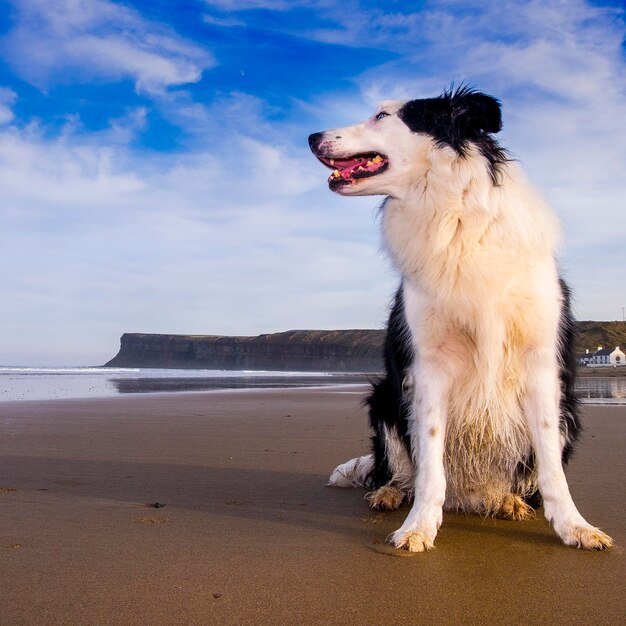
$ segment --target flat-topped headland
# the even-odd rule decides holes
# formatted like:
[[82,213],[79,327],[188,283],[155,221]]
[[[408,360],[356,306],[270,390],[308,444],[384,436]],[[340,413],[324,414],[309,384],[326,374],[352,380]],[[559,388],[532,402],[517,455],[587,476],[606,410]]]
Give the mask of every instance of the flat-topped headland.
[[361,372],[378,372],[382,366],[382,347],[384,339],[384,330],[296,330],[256,336],[205,336],[127,333],[122,335],[119,353],[112,359],[104,367],[184,368],[195,369],[302,371]]
[[[247,370],[355,372],[377,372],[382,370],[382,359],[385,331],[381,329],[352,329],[348,330],[296,330],[252,336],[194,335],[127,333],[122,335],[118,354],[106,363],[104,367],[124,367]],[[600,346],[610,347],[621,346],[626,350],[626,322],[579,321],[577,327],[576,352],[582,355],[588,350],[593,353]],[[613,376],[626,369],[601,367],[596,371],[583,367],[580,375]]]

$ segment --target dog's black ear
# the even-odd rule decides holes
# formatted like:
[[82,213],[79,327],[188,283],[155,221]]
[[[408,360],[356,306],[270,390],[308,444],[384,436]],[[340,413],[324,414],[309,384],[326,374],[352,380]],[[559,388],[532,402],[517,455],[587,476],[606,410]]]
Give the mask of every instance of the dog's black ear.
[[454,122],[458,125],[460,130],[465,131],[470,135],[479,130],[490,133],[498,133],[502,127],[501,105],[499,101],[491,96],[462,86],[449,96],[452,108],[451,114]]

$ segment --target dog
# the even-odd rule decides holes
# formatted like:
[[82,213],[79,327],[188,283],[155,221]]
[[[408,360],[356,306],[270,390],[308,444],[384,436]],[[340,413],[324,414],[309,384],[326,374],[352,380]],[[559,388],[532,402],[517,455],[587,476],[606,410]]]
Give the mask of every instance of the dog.
[[308,142],[316,158],[332,170],[328,182],[331,190],[344,196],[386,195],[381,207],[383,240],[401,279],[389,317],[384,352],[385,375],[373,382],[367,401],[372,432],[372,452],[336,467],[328,484],[339,487],[365,486],[371,509],[394,510],[405,500],[414,501],[403,525],[388,538],[395,547],[418,553],[432,548],[446,509],[519,520],[531,517],[542,500],[546,517],[564,544],[598,550],[612,546],[612,538],[583,519],[572,500],[563,467],[581,433],[578,405],[574,392],[575,358],[573,351],[574,328],[569,289],[560,276],[555,257],[560,227],[551,209],[528,182],[519,166],[493,137],[502,129],[500,101],[465,85],[433,98],[383,102],[371,119],[352,126],[311,134]]

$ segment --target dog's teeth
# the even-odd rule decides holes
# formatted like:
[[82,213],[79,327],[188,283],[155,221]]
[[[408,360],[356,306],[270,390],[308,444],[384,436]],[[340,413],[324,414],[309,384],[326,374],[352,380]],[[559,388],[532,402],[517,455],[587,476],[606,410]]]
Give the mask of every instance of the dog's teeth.
[[335,160],[334,159],[330,159],[330,165],[333,166],[334,166],[335,162]]
[[382,162],[384,159],[379,155],[378,155],[372,159],[372,163],[373,163],[377,164]]
[[334,170],[332,174],[333,177],[336,178],[340,177],[341,175],[339,171],[340,170]]

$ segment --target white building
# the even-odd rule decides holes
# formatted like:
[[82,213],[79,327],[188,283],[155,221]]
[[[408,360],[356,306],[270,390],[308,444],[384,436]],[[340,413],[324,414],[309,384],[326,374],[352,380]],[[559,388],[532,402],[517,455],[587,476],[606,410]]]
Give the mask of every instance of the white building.
[[[620,350],[619,346],[615,347],[613,350],[599,346],[596,352],[593,353],[589,358],[584,360],[590,365],[621,366],[626,365],[626,355]],[[583,356],[587,357],[590,355],[585,355]]]

